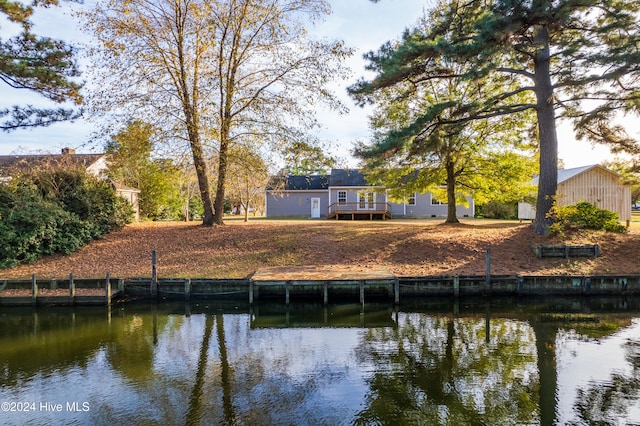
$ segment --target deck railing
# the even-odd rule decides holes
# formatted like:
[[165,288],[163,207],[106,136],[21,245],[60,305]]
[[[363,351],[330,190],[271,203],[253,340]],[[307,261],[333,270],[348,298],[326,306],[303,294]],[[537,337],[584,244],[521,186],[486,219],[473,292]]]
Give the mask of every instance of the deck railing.
[[328,206],[327,218],[332,218],[337,217],[342,214],[347,215],[355,215],[360,214],[367,215],[381,215],[386,218],[391,218],[392,211],[390,203],[386,202],[363,203],[357,202],[337,202]]

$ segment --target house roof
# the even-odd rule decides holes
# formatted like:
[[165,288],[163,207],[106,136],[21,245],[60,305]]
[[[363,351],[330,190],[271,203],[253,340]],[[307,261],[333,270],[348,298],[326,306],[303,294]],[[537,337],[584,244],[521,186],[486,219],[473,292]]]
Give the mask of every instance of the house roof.
[[287,191],[292,190],[326,190],[329,185],[329,176],[318,175],[302,176],[294,175],[292,176],[277,176],[272,178],[267,188],[269,190],[283,190]]
[[370,186],[365,179],[365,175],[357,170],[353,169],[332,169],[329,182],[331,186]]
[[104,154],[75,154],[72,149],[71,152],[63,150],[62,154],[17,155],[4,155],[0,156],[0,176],[10,176],[17,171],[22,171],[45,164],[52,165],[65,165],[80,166],[87,168],[104,156]]
[[363,187],[372,186],[366,180],[364,174],[357,170],[353,169],[332,169],[329,175],[314,175],[304,176],[300,175],[282,176],[276,176],[272,178],[266,190],[325,190],[331,187]]
[[[568,169],[558,170],[558,179],[557,183],[559,184],[564,182],[576,176],[593,168],[600,168],[607,171],[612,174],[617,175],[617,174],[599,165],[590,165],[574,168]],[[532,182],[534,185],[538,185],[539,176],[536,176]]]

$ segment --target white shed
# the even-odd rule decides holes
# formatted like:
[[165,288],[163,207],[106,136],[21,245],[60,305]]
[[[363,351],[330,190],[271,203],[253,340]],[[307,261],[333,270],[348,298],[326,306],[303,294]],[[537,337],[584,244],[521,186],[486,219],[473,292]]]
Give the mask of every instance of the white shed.
[[[609,210],[617,213],[620,220],[627,222],[631,220],[631,188],[623,183],[619,175],[599,165],[586,166],[558,171],[557,203],[561,206],[575,204],[582,201],[593,203],[599,208]],[[536,213],[535,206],[521,201],[518,205],[518,219],[534,219]],[[538,176],[532,181],[535,186],[538,182]]]

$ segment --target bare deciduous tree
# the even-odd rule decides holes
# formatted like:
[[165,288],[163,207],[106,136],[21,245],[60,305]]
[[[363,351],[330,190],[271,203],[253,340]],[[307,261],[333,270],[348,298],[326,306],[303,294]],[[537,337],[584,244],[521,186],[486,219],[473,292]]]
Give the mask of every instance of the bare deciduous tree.
[[[341,106],[327,88],[329,82],[343,74],[342,60],[352,52],[340,42],[316,41],[308,39],[305,25],[330,12],[326,0],[132,0],[125,2],[113,0],[100,4],[84,15],[86,26],[99,40],[99,47],[92,51],[98,67],[100,86],[92,92],[91,101],[96,111],[125,117],[135,111],[137,116],[153,117],[156,125],[181,136],[190,146],[204,208],[203,225],[222,224],[229,148],[248,140],[274,146],[305,139],[308,129],[316,125],[315,108],[320,101],[337,108]],[[206,148],[209,143],[218,153],[217,177],[214,201],[207,173]]]

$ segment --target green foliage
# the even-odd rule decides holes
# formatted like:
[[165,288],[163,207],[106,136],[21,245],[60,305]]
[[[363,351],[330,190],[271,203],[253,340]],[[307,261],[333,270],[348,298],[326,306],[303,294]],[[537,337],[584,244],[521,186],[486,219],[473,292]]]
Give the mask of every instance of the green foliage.
[[564,237],[567,231],[582,229],[601,230],[618,233],[623,233],[627,231],[627,228],[619,222],[617,213],[603,209],[599,209],[596,205],[588,202],[580,202],[574,205],[560,206],[554,204],[548,215],[553,221],[549,228],[550,233]]
[[[58,0],[38,0],[25,3],[18,2],[0,1],[0,14],[22,27],[22,32],[14,37],[0,40],[0,81],[12,88],[32,90],[56,103],[72,102],[79,106],[83,100],[80,94],[81,85],[72,80],[80,74],[74,58],[73,49],[62,41],[34,35],[31,31],[32,24],[29,20],[36,6],[44,6],[57,5]],[[0,129],[8,131],[24,127],[46,126],[59,121],[77,118],[80,114],[72,109],[56,108],[40,108],[27,105],[4,109],[0,109],[0,118],[5,119],[0,124]]]
[[349,90],[361,104],[374,102],[376,94],[382,89],[403,84],[409,93],[423,86],[450,85],[458,90],[478,83],[478,90],[469,91],[473,96],[441,96],[430,102],[419,119],[397,131],[384,147],[389,151],[400,150],[415,140],[425,143],[444,130],[471,122],[522,114],[525,110],[535,114],[535,137],[538,143],[540,166],[535,228],[540,233],[545,231],[548,213],[557,189],[557,145],[556,116],[571,120],[577,137],[609,145],[613,152],[640,153],[640,147],[615,120],[624,114],[639,112],[640,74],[638,47],[640,40],[640,9],[637,0],[563,0],[527,1],[505,0],[440,0],[426,19],[425,31],[407,31],[399,43],[388,43],[365,57],[370,61],[367,68],[377,74],[372,81],[361,80]]
[[314,146],[307,142],[301,141],[295,141],[283,149],[284,161],[285,159],[287,173],[291,175],[302,175],[325,174],[336,165],[336,158],[326,155],[320,146]]
[[479,205],[476,206],[476,216],[485,218],[494,219],[509,219],[507,220],[517,219],[517,205],[512,203],[489,202],[485,204]]
[[[455,203],[467,196],[472,196],[481,205],[489,201],[512,202],[520,199],[533,190],[529,184],[537,168],[537,157],[534,146],[527,135],[534,120],[531,110],[524,109],[516,113],[498,117],[476,114],[483,100],[506,88],[517,91],[516,82],[499,78],[494,74],[463,80],[452,77],[465,71],[463,64],[452,61],[446,56],[428,57],[427,65],[449,77],[431,78],[422,61],[415,61],[427,44],[438,22],[430,20],[406,32],[398,43],[384,45],[378,54],[369,54],[371,68],[379,73],[371,82],[361,81],[349,90],[357,101],[374,103],[376,108],[371,120],[374,136],[372,143],[358,145],[354,154],[364,160],[366,173],[375,183],[399,190],[396,197],[408,192],[433,192],[448,204],[447,222],[455,222]],[[521,104],[534,103],[532,94],[523,93],[512,95]],[[439,189],[446,184],[446,192]],[[479,118],[470,120],[471,115]]]
[[178,169],[171,160],[152,159],[156,129],[150,124],[140,120],[134,120],[128,123],[126,127],[112,137],[105,147],[109,163],[108,175],[110,179],[123,185],[140,190],[139,209],[141,217],[154,220],[168,218],[177,218],[181,216],[182,205],[180,199]]
[[0,268],[12,267],[22,263],[31,263],[42,257],[56,253],[69,254],[91,241],[131,221],[133,213],[131,206],[123,199],[116,196],[112,187],[107,183],[79,171],[60,170],[56,171],[47,170],[30,175],[24,175],[17,178],[9,185],[0,185]]

